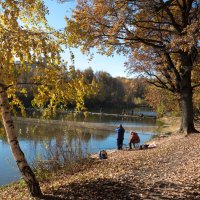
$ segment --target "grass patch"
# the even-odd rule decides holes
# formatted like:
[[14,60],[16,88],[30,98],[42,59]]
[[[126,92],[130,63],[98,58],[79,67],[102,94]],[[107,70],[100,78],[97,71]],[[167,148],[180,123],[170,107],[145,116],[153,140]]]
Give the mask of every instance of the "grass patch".
[[165,122],[160,119],[157,119],[157,126],[160,127],[165,125]]

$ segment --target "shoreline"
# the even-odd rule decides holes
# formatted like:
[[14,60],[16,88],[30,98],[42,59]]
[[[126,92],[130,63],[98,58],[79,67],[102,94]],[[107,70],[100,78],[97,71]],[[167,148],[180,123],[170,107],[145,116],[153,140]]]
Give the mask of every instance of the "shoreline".
[[[192,134],[187,137],[183,134],[175,134],[175,129],[172,134],[166,137],[158,137],[151,140],[151,142],[155,142],[157,146],[156,148],[141,150],[125,151],[127,150],[116,150],[108,153],[108,159],[102,160],[94,158],[80,164],[79,169],[73,168],[74,172],[68,173],[67,169],[62,169],[56,173],[46,181],[40,181],[41,188],[44,194],[43,199],[78,199],[90,199],[101,200],[103,199],[110,200],[114,199],[119,200],[125,199],[129,200],[136,199],[140,200],[167,199],[196,200],[200,199],[200,155],[199,151],[200,147],[200,134]],[[21,200],[36,199],[30,197],[25,186],[19,183],[14,183],[16,184],[5,186],[4,188],[0,188],[0,199],[4,200],[11,199]],[[200,124],[196,124],[198,128],[200,128]]]

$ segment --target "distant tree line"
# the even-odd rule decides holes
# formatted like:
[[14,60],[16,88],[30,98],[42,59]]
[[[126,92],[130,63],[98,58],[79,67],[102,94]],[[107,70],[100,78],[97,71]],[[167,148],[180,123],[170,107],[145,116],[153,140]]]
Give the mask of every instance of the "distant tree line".
[[[94,72],[91,67],[88,68],[82,71],[78,70],[76,71],[74,67],[70,67],[70,71],[73,72],[74,76],[82,76],[84,82],[89,85],[96,84],[97,90],[92,94],[84,98],[86,108],[88,109],[96,107],[105,107],[111,105],[115,107],[132,106],[148,104],[145,100],[145,96],[147,85],[145,78],[131,78],[117,77],[113,77],[108,73],[104,71],[100,71]],[[26,108],[32,107],[31,103],[33,98],[33,88],[29,88],[29,86],[27,86],[28,93],[25,95],[19,93],[20,98],[23,102]],[[66,102],[66,107],[71,108],[75,108],[75,102]],[[33,76],[26,74],[22,79],[28,79],[28,76]]]
[[[178,98],[173,95],[169,91],[165,91],[164,89],[153,86],[148,84],[149,79],[144,77],[136,78],[113,77],[108,73],[104,71],[100,71],[94,72],[91,67],[88,68],[82,71],[71,66],[69,70],[71,74],[73,74],[71,78],[78,76],[81,76],[86,85],[90,85],[95,84],[97,89],[90,95],[84,98],[84,102],[86,109],[90,110],[92,108],[105,108],[110,106],[115,107],[121,108],[129,106],[148,106],[152,108],[157,112],[158,116],[162,116],[166,114],[166,113],[174,115],[180,115],[180,107],[179,103]],[[32,107],[31,102],[33,98],[32,88],[28,88],[28,94],[24,95],[20,93],[18,94],[23,102],[26,108]],[[195,114],[200,114],[200,105],[199,101],[200,97],[199,89],[194,90],[194,108]],[[76,105],[76,102],[66,102],[66,107],[71,109],[75,109]],[[26,75],[21,78],[25,81],[31,75],[26,74]]]
[[90,67],[82,71],[76,70],[83,75],[84,79],[87,84],[92,84],[92,82],[96,82],[98,87],[98,91],[96,95],[92,95],[88,98],[85,99],[85,103],[87,108],[102,106],[106,107],[111,105],[116,107],[131,106],[146,104],[145,101],[145,92],[147,84],[144,78],[131,78],[117,77],[113,77],[108,73],[104,71],[100,71],[94,72],[91,67]]

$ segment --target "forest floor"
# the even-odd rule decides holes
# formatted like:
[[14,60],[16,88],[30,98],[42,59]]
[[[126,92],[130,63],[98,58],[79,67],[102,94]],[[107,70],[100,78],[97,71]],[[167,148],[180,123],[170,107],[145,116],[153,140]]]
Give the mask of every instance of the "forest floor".
[[[62,200],[66,199],[99,200],[152,200],[173,200],[194,200],[200,199],[200,134],[193,134],[187,136],[175,133],[177,123],[175,123],[173,129],[169,125],[170,131],[175,131],[171,135],[154,138],[150,143],[154,142],[157,146],[155,148],[143,150],[116,150],[108,151],[108,159],[103,160],[99,160],[95,157],[89,162],[82,163],[81,170],[70,174],[63,170],[58,173],[49,180],[47,181],[40,182],[41,188],[44,196],[37,199]],[[23,187],[18,184],[13,184],[0,189],[0,200],[8,199],[21,200],[35,199],[29,196],[26,187]],[[200,122],[196,126],[199,131],[200,129]],[[164,131],[168,132],[169,130],[166,126]]]

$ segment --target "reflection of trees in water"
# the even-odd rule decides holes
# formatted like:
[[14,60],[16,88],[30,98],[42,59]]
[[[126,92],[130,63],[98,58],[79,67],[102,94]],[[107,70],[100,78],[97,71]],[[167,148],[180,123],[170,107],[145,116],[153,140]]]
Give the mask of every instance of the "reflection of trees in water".
[[[28,142],[30,141],[33,145],[35,147],[33,147],[35,152],[37,151],[36,149],[38,145],[49,146],[55,145],[60,146],[71,146],[75,149],[87,149],[90,141],[93,140],[105,140],[111,133],[108,131],[103,131],[94,129],[82,128],[77,128],[65,126],[60,126],[48,124],[33,124],[20,122],[16,122],[15,125],[20,140],[24,140]],[[44,145],[42,144],[45,143]]]
[[20,139],[28,139],[38,141],[44,141],[53,139],[51,138],[63,140],[65,139],[69,142],[73,140],[79,140],[83,141],[87,143],[88,142],[93,138],[97,139],[98,140],[103,140],[105,139],[111,134],[110,131],[107,131],[92,129],[81,127],[83,128],[77,127],[62,126],[47,124],[34,124],[18,122],[15,125],[18,135]]
[[54,165],[59,165],[65,163],[69,163],[72,161],[77,161],[87,156],[89,152],[90,146],[89,142],[93,139],[98,140],[102,140],[109,136],[105,133],[106,134],[101,134],[100,135],[101,131],[89,130],[91,129],[83,128],[73,128],[75,129],[64,128],[62,137],[57,137],[53,140],[50,140],[45,142],[44,141],[42,145],[44,149],[42,157],[46,160],[48,160],[53,161]]
[[54,169],[64,165],[70,165],[70,163],[73,163],[81,160],[87,156],[88,154],[87,148],[84,148],[83,142],[80,140],[72,141],[68,142],[67,140],[55,140],[53,143],[52,140],[45,142],[42,145],[43,150],[39,160],[38,158],[36,163],[35,161],[33,166],[37,169],[43,167],[41,168],[50,169]]
[[15,123],[16,130],[20,139],[28,139],[40,141],[46,140],[57,137],[61,137],[63,134],[63,130],[58,127],[46,124],[43,125],[39,124],[33,124],[18,122],[19,123]]
[[[91,139],[92,138],[98,140],[103,140],[107,138],[111,133],[107,131],[96,130],[94,129],[81,128],[57,127],[50,125],[40,125],[36,124],[20,123],[16,123],[15,126],[19,139],[24,140],[32,140],[36,142],[46,141],[50,140],[55,139],[59,141],[66,139],[69,143],[74,140],[79,140],[83,141],[87,144]],[[0,139],[3,141],[7,141],[5,133],[3,128],[0,128]]]
[[26,143],[29,143],[30,148],[34,157],[40,156],[38,157],[45,160],[53,160],[54,164],[58,163],[67,162],[70,160],[78,160],[86,155],[91,147],[91,141],[98,141],[105,140],[111,133],[107,131],[103,131],[99,130],[84,128],[76,128],[64,126],[59,127],[54,125],[44,125],[25,123],[16,123],[16,130],[18,131],[20,140],[25,140]]
[[66,130],[66,137],[69,139],[73,140],[80,139],[85,142],[86,142],[86,143],[90,141],[91,139],[92,138],[96,140],[104,140],[112,134],[112,132],[108,131],[99,130],[95,129],[81,128],[75,128],[72,130],[73,129],[69,130],[71,129]]
[[[86,118],[83,114],[81,114],[67,113],[61,113],[57,115],[57,119],[59,119],[69,121],[73,121],[84,122],[82,121],[89,122],[95,122],[95,123],[99,122],[103,123],[104,122],[111,122],[115,123],[123,121],[133,123],[137,123],[147,125],[155,125],[156,123],[156,119],[153,117],[145,117],[145,111],[143,107],[142,109],[140,109],[136,110],[136,115],[138,115],[138,117],[135,117],[131,116],[132,114],[133,109],[126,109],[124,112],[130,116],[123,115],[125,116],[118,116],[122,114],[122,109],[114,110],[103,110],[102,114],[89,114],[88,114]],[[112,114],[116,114],[115,116],[111,115],[104,115],[103,112]],[[152,116],[155,116],[155,114],[156,113],[152,112]],[[140,117],[140,116],[143,112],[144,113],[143,115],[144,117]],[[101,110],[97,110],[97,113],[101,112],[99,111]]]
[[113,134],[111,131],[106,131],[94,130],[93,138],[96,140],[101,141],[99,140],[104,140],[109,137],[109,136]]

